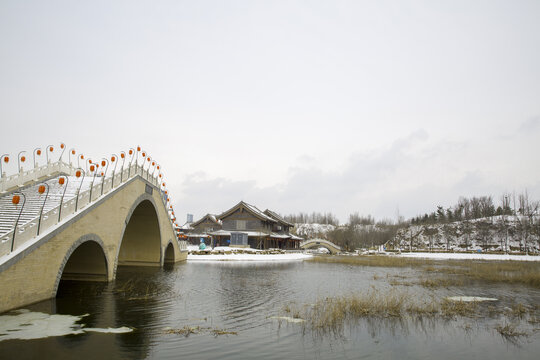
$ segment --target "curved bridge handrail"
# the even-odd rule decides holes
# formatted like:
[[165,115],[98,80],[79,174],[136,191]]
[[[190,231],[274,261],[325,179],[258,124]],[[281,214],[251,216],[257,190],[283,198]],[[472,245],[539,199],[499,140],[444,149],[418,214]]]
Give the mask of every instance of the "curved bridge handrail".
[[338,251],[342,251],[341,247],[327,240],[323,239],[311,239],[301,242],[299,246],[302,247],[310,245],[327,245],[325,246],[331,247],[337,250]]
[[[81,211],[107,194],[115,190],[132,178],[139,176],[143,177],[147,181],[158,188],[163,193],[159,184],[159,178],[147,172],[145,174],[140,171],[136,171],[137,165],[132,165],[129,172],[132,176],[126,176],[121,179],[120,173],[115,174],[114,187],[112,185],[112,178],[113,174],[104,178],[96,179],[92,191],[92,199],[90,199],[90,185],[87,190],[82,191],[62,204],[62,211],[59,215],[60,204],[43,212],[41,218],[40,235],[46,232],[46,230],[57,225],[72,215]],[[44,176],[49,176],[55,173],[63,173],[71,176],[75,175],[76,168],[68,164],[58,161],[8,177],[2,179],[0,183],[0,194],[4,189],[8,189],[14,186],[20,186],[30,180],[36,180]],[[13,245],[13,252],[22,245],[39,236],[37,233],[37,223],[40,216],[35,216],[18,225],[14,235],[13,229],[6,233],[0,235],[0,257],[11,253],[11,248]],[[162,196],[164,206],[167,207],[167,203],[166,196]],[[77,209],[75,211],[75,203],[78,199]],[[188,244],[184,244],[186,248]]]

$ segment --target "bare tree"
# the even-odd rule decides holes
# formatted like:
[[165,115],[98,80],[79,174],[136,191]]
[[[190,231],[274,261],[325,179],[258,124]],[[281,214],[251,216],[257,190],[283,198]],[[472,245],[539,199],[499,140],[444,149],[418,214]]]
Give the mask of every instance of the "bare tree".
[[424,235],[428,237],[429,243],[429,247],[431,253],[433,250],[433,237],[438,234],[438,228],[433,226],[425,226],[423,233]]

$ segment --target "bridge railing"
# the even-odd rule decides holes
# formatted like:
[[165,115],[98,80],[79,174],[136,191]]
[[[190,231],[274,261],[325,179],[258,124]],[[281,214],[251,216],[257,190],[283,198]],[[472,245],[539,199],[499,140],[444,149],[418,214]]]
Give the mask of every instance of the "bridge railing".
[[[60,205],[59,205],[41,214],[41,221],[39,215],[31,219],[25,223],[18,226],[14,229],[0,236],[0,256],[6,255],[38,236],[38,227],[39,229],[39,235],[62,221],[85,208],[103,196],[109,193],[130,179],[136,176],[140,176],[161,189],[159,178],[150,173],[139,165],[132,164],[114,174],[114,188],[113,185],[113,174],[103,177],[96,177],[93,186],[79,193],[74,197],[62,203],[62,209],[60,214]],[[56,173],[63,173],[74,176],[76,169],[72,166],[59,161],[9,177],[3,178],[0,184],[1,189],[10,189],[15,186],[20,186],[28,181],[37,180],[45,176],[49,176]],[[167,200],[162,196],[163,201],[165,206],[167,206]],[[186,242],[181,249],[187,250],[187,244]]]
[[0,193],[5,192],[12,188],[20,186],[31,181],[36,181],[44,177],[49,176],[55,173],[65,173],[71,175],[73,175],[76,169],[70,164],[65,163],[61,161],[53,162],[25,171],[20,171],[19,173],[0,178]]
[[187,245],[188,247],[187,241],[183,240],[179,240],[178,243],[180,251],[186,251],[188,250]]

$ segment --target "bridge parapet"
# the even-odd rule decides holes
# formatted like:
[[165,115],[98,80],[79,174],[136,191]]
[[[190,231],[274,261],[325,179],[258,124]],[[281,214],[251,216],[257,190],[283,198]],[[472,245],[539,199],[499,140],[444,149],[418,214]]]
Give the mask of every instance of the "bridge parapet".
[[[93,178],[92,184],[89,177],[80,179],[74,176],[77,169],[70,164],[59,161],[55,163],[49,163],[43,166],[8,177],[3,177],[0,181],[0,189],[10,190],[0,197],[0,257],[8,255],[53,227],[80,212],[106,195],[120,187],[138,175],[161,190],[161,198],[166,208],[168,196],[160,179],[160,174],[150,171],[150,165],[147,169],[136,163],[128,166],[110,174]],[[37,198],[38,191],[36,181],[45,177],[50,178],[43,183],[48,183],[50,188],[62,176],[68,176],[68,183],[76,184],[75,192],[65,194],[61,202],[59,193],[49,195],[49,199],[41,197]],[[15,205],[11,204],[11,195],[16,193],[24,193],[27,199],[20,209],[16,209]],[[46,208],[45,202],[54,203],[56,198],[56,205]],[[22,220],[15,226],[17,216]],[[38,212],[38,208],[43,208],[42,212]],[[63,190],[58,185],[56,190]],[[59,176],[52,177],[55,174]]]
[[300,247],[306,249],[312,248],[315,247],[324,247],[328,249],[331,253],[338,253],[342,251],[341,247],[327,240],[323,239],[310,239],[304,241],[300,243]]

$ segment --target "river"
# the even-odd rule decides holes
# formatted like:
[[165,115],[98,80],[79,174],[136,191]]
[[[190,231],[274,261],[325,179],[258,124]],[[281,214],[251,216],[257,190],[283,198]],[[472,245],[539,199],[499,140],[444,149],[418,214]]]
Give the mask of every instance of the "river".
[[[488,319],[482,318],[375,318],[348,322],[338,331],[322,332],[310,329],[309,324],[288,321],[292,314],[285,309],[302,309],[321,299],[376,289],[383,291],[399,290],[418,298],[439,297],[453,295],[471,295],[498,298],[497,306],[502,307],[516,301],[537,308],[540,303],[540,290],[523,286],[498,284],[488,285],[471,284],[458,288],[428,289],[417,285],[399,286],[390,279],[417,278],[419,269],[367,267],[299,261],[278,263],[243,263],[223,262],[201,263],[188,262],[164,269],[150,268],[119,268],[116,281],[110,284],[73,282],[61,284],[57,298],[25,307],[27,313],[85,316],[76,322],[80,328],[117,329],[127,327],[129,332],[87,332],[27,340],[13,339],[0,341],[0,359],[22,359],[43,358],[64,359],[221,359],[337,359],[383,358],[416,359],[495,358],[536,359],[540,353],[538,322],[522,320],[519,325],[527,330],[527,335],[509,339],[502,336],[495,330],[495,325],[516,320],[499,315]],[[7,313],[14,318],[24,312]]]

